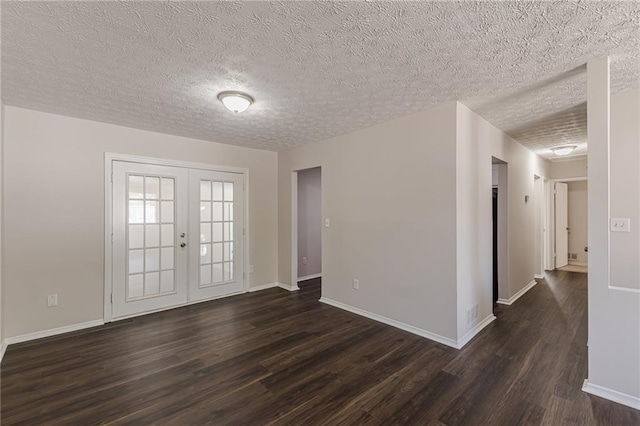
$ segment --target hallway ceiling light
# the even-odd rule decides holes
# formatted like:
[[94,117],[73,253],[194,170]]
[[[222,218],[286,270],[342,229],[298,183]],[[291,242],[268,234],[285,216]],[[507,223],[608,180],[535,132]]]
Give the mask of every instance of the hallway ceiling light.
[[245,93],[236,91],[223,91],[218,94],[218,99],[224,104],[227,109],[236,113],[245,111],[254,101],[252,97]]
[[551,148],[551,149],[556,155],[561,156],[565,156],[571,154],[577,147],[577,145],[562,145],[564,146],[559,146]]

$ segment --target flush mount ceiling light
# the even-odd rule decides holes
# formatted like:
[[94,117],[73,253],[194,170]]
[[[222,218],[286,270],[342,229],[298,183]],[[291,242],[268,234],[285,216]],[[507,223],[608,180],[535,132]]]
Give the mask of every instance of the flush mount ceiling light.
[[224,91],[218,94],[218,99],[224,104],[227,109],[236,113],[245,111],[254,101],[252,97],[245,93],[236,91]]
[[571,154],[577,147],[577,145],[562,145],[564,146],[559,146],[551,148],[551,149],[556,155],[561,156],[565,156]]

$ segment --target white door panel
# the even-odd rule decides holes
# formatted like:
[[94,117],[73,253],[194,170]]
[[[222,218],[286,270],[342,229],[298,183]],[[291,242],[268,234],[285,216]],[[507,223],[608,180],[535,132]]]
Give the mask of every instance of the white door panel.
[[556,238],[555,252],[556,256],[555,267],[558,268],[568,265],[568,185],[564,183],[555,183],[555,240]]

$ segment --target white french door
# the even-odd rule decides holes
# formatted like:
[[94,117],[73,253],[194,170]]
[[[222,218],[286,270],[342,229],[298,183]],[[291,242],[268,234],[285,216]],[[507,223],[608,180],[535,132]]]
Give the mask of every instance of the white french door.
[[117,319],[165,309],[244,291],[243,260],[244,226],[243,183],[244,175],[240,173],[218,172],[180,167],[119,161],[112,161],[112,295],[111,300],[112,318]]
[[555,267],[558,268],[568,265],[568,234],[569,230],[568,223],[568,185],[565,183],[558,183],[555,183],[555,249]]

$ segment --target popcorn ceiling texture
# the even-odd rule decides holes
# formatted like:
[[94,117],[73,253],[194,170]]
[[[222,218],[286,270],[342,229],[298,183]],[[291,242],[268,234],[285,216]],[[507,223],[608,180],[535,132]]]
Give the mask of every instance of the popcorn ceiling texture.
[[[446,101],[459,100],[542,155],[549,155],[548,147],[566,141],[585,140],[586,79],[583,64],[592,57],[612,56],[612,91],[637,87],[640,74],[640,5],[636,2],[165,2],[124,2],[3,2],[2,27],[2,94],[5,104],[149,130],[262,149],[282,150],[327,138],[426,109]],[[236,116],[215,99],[219,90],[246,90],[257,102],[247,111]]]

